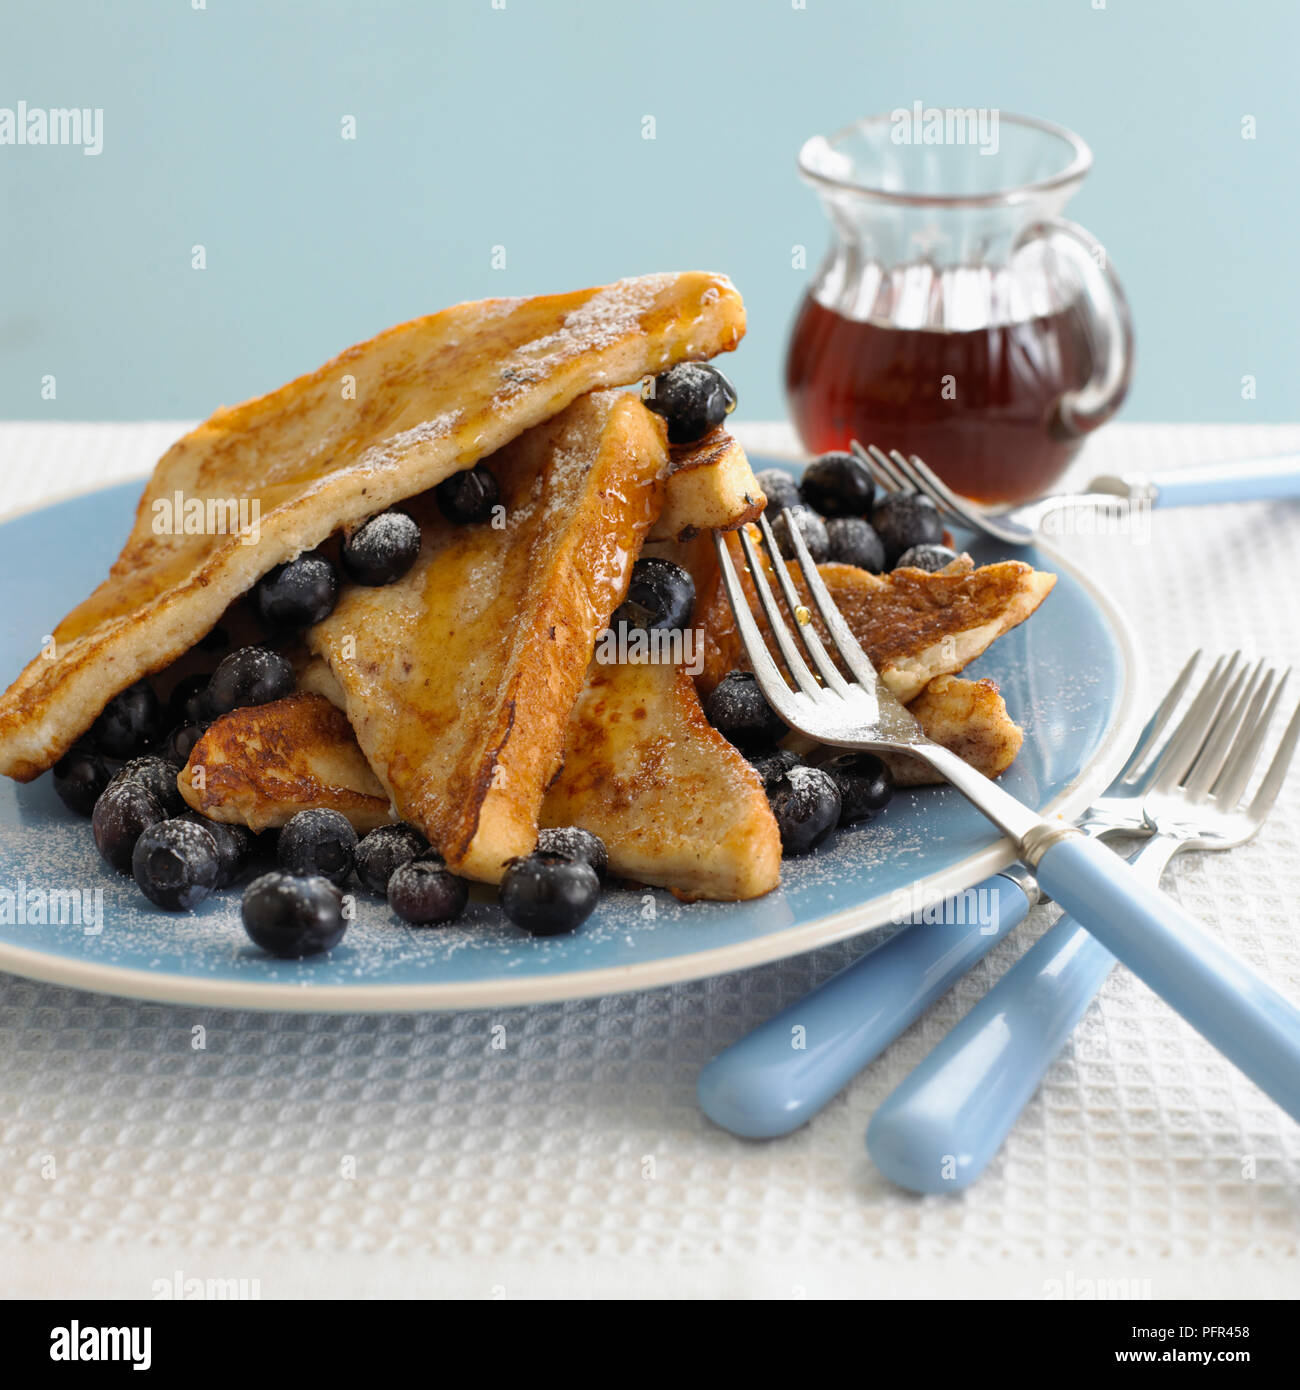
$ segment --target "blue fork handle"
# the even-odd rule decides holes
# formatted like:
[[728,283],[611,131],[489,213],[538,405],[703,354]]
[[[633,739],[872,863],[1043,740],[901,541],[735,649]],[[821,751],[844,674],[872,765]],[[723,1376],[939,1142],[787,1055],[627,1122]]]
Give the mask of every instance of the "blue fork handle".
[[[790,1133],[818,1113],[845,1085],[1028,914],[1030,904],[1023,888],[1011,877],[999,874],[939,905],[936,923],[919,922],[903,930],[721,1052],[700,1073],[697,1090],[701,1107],[713,1122],[744,1138],[771,1138]],[[990,910],[982,914],[968,909],[983,904]]]
[[1072,835],[1049,846],[1035,868],[1041,887],[1097,939],[1291,1115],[1300,1120],[1300,1010],[1203,929],[1188,913],[1100,843]]
[[1229,502],[1294,498],[1300,497],[1300,455],[1289,455],[1248,465],[1222,465],[1180,470],[1153,475],[1150,480],[1158,490],[1153,504],[1158,507],[1190,506]]
[[[867,1129],[867,1147],[878,1170],[900,1186],[925,1193],[963,1190],[982,1175],[1114,966],[1116,958],[1072,919],[1064,916],[1012,967],[881,1104]],[[1130,864],[1150,853],[1154,882],[1175,847],[1154,839],[1130,858]]]

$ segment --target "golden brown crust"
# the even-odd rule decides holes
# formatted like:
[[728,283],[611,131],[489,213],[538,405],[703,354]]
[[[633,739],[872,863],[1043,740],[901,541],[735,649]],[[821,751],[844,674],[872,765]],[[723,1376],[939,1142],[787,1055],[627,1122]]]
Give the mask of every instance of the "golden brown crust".
[[[1054,586],[1056,576],[1036,571],[1022,562],[1008,561],[976,569],[964,555],[937,574],[909,568],[878,576],[844,564],[825,564],[817,567],[833,599],[887,687],[904,703],[914,699],[934,676],[959,672],[1001,635],[1030,616]],[[729,670],[748,665],[712,551],[697,546],[690,552],[697,590],[696,622],[705,628],[705,668],[699,680],[706,694]],[[768,631],[737,538],[727,541],[760,626]],[[798,565],[790,566],[792,577],[807,601],[807,592]],[[814,619],[820,634],[826,636],[819,618]]]
[[177,782],[182,795],[191,808],[216,821],[246,825],[255,830],[284,825],[296,812],[317,807],[338,810],[362,833],[391,821],[389,799],[357,745],[346,717],[322,696],[300,692],[265,705],[241,708],[215,721],[196,744]]
[[999,636],[1025,620],[1036,610],[1055,584],[1055,577],[1016,560],[959,571],[954,564],[936,574],[906,567],[880,577],[850,566],[829,565],[818,567],[833,598],[892,692],[905,703],[915,697],[936,675],[957,673],[977,657]]
[[347,588],[331,616],[308,633],[308,646],[325,659],[343,691],[355,735],[403,818],[419,826],[459,874],[495,883],[509,858],[531,852],[544,790],[558,766],[566,722],[582,685],[597,637],[626,591],[633,561],[662,506],[667,460],[663,422],[631,394],[598,391],[493,455],[491,465],[504,505],[504,525],[453,526],[423,497],[412,503],[424,535],[421,555],[405,577],[382,589]]
[[670,888],[682,898],[748,900],[770,891],[779,881],[781,850],[779,834],[759,777],[743,756],[707,723],[690,675],[673,665],[593,665],[568,725],[562,768],[547,793],[542,815],[543,826],[579,825],[602,838],[608,848],[611,871],[635,881]]
[[[943,674],[932,680],[908,706],[927,737],[947,748],[989,778],[998,776],[1011,765],[1023,744],[1023,731],[1011,718],[996,683],[988,679],[973,681]],[[886,755],[896,782],[901,785],[922,785],[943,781],[926,765],[906,756]]]
[[[456,469],[467,467],[596,386],[629,382],[686,358],[705,358],[734,347],[744,332],[744,306],[724,276],[689,273],[646,277],[565,295],[466,304],[392,328],[270,394],[218,412],[171,448],[160,462],[140,502],[132,533],[106,581],[55,629],[56,657],[37,656],[0,700],[0,772],[27,781],[51,765],[92,722],[111,695],[186,652],[265,571],[322,541],[330,532],[431,487]],[[153,527],[177,495],[201,505],[258,501],[259,541],[245,545],[238,534],[158,534]]]
[[742,447],[725,429],[719,427],[694,444],[670,446],[670,482],[664,508],[650,538],[654,541],[687,540],[706,530],[730,530],[756,518],[767,503]]

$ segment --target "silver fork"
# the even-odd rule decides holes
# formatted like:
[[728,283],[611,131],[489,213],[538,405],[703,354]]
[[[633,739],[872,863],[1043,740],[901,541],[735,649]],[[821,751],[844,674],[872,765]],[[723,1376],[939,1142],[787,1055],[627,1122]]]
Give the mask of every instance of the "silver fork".
[[[725,540],[714,534],[722,577],[755,678],[770,704],[788,725],[821,742],[843,747],[910,754],[928,764],[1009,837],[1016,857],[1036,874],[1041,887],[1281,1105],[1300,1120],[1300,1012],[1208,934],[1174,902],[1140,879],[1123,860],[1060,819],[1048,820],[923,734],[916,721],[884,686],[832,600],[792,517],[785,518],[807,590],[850,677],[845,678],[825,649],[781,556],[765,515],[758,526],[794,629],[786,624],[749,530],[741,529],[740,541],[762,608],[795,688],[789,685],[768,650],[746,598]],[[1286,734],[1292,740],[1300,729],[1299,710]],[[799,651],[795,633],[817,673]]]
[[[868,468],[878,486],[889,492],[920,493],[934,502],[939,511],[958,525],[1008,544],[1027,545],[1036,540],[1047,515],[1064,511],[1089,511],[1117,520],[1128,515],[1132,504],[1148,504],[1150,494],[1138,485],[1118,496],[1111,489],[1047,497],[1001,514],[994,514],[954,492],[916,454],[906,458],[897,448],[887,453],[874,444],[864,448],[856,439],[850,444],[854,454]],[[1121,480],[1100,480],[1117,483]]]
[[[715,1123],[746,1138],[771,1138],[786,1135],[807,1122],[997,944],[1019,925],[1040,897],[1032,875],[1014,863],[975,887],[948,898],[935,915],[897,933],[721,1051],[701,1071],[696,1088],[701,1108]],[[1213,712],[1199,694],[1171,731],[1170,726],[1201,655],[1193,654],[1149,721],[1123,769],[1076,823],[1085,834],[1141,836],[1150,832],[1142,815],[1143,798],[1154,780],[1158,759],[1151,756],[1194,721],[1204,736]],[[1222,658],[1214,665],[1205,687],[1218,683],[1227,664]],[[984,912],[970,913],[970,902],[988,904]],[[802,1041],[798,1050],[790,1046],[796,1034]]]
[[918,492],[930,498],[943,514],[960,526],[1008,544],[1027,545],[1037,539],[1049,517],[1062,513],[1097,512],[1119,521],[1136,509],[1300,496],[1300,455],[1291,454],[1252,462],[1211,465],[1150,476],[1107,476],[1095,478],[1084,493],[1052,495],[1008,510],[993,512],[955,493],[917,455],[905,456],[895,448],[887,453],[875,445],[865,446],[854,440],[850,448],[886,492]]
[[[1063,917],[988,993],[881,1104],[868,1127],[867,1146],[879,1170],[901,1185],[922,1192],[961,1190],[983,1173],[1112,969],[1115,958],[1077,924]],[[1283,738],[1253,799],[1243,800],[1287,680],[1261,663],[1232,674],[1241,657],[1239,652],[1226,665],[1222,660],[1154,766],[1150,788],[1140,803],[1153,834],[1129,862],[1153,886],[1172,857],[1185,848],[1227,850],[1252,838],[1270,811],[1297,749],[1293,733]]]

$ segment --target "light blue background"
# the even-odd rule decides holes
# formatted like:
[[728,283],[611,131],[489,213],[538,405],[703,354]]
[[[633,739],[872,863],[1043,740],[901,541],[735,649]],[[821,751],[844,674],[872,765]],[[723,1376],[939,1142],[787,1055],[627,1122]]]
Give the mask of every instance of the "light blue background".
[[[0,105],[104,107],[104,153],[91,159],[75,148],[0,147],[0,415],[12,418],[186,418],[270,388],[384,326],[464,298],[568,289],[647,270],[696,267],[728,271],[747,297],[751,334],[732,364],[747,418],[781,415],[783,344],[806,274],[790,269],[791,245],[805,243],[815,265],[828,235],[814,196],[794,178],[794,156],[806,135],[917,101],[1035,113],[1077,129],[1093,146],[1097,167],[1070,212],[1103,239],[1133,301],[1140,361],[1127,419],[1261,421],[1297,418],[1300,356],[1294,259],[1300,219],[1300,3],[1282,0],[1074,0],[930,0],[926,3],[764,0],[504,0],[350,4],[313,0],[103,3],[5,0],[0,33]],[[1258,377],[1258,400],[1240,399],[1244,373]],[[56,375],[57,400],[40,399],[43,374]],[[206,246],[208,269],[189,268],[194,244]],[[490,269],[493,245],[507,247],[507,269]],[[339,137],[346,114],[357,117],[356,142]],[[1258,139],[1241,140],[1245,114],[1257,118]],[[657,139],[641,139],[643,115],[656,116]]]

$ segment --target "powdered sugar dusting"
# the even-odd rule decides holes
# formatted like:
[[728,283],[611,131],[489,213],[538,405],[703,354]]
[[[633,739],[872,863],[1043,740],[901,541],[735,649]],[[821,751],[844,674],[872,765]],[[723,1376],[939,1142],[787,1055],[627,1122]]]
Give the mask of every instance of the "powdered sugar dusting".
[[475,307],[475,317],[481,321],[490,321],[507,317],[526,301],[525,297],[518,296],[514,297],[502,297],[479,301]]
[[502,369],[502,384],[494,398],[494,406],[507,402],[530,385],[548,375],[564,361],[586,353],[601,350],[640,330],[642,318],[658,296],[675,283],[677,277],[670,273],[659,273],[620,281],[602,289],[567,314],[560,328],[552,333],[518,346]]
[[542,481],[545,505],[544,519],[568,513],[594,463],[594,452],[580,438],[566,437],[553,452],[551,462]]
[[352,467],[371,472],[381,472],[405,462],[410,449],[448,438],[462,418],[463,412],[458,408],[427,420],[394,435],[366,449]]
[[676,278],[673,274],[661,273],[618,282],[605,288],[567,315],[559,336],[568,335],[579,341],[583,349],[604,347],[637,328],[644,313],[659,295],[673,284]]
[[408,552],[408,546],[418,548],[418,529],[410,517],[401,511],[391,510],[372,517],[364,525],[364,542],[369,563],[381,566]]
[[612,948],[636,958],[649,939],[662,936],[670,953],[718,944],[711,931],[747,937],[784,926],[799,916],[802,895],[827,883],[839,885],[845,906],[862,896],[863,872],[904,859],[925,846],[924,831],[884,820],[843,832],[829,850],[784,865],[782,889],[750,904],[682,903],[663,890],[608,887],[595,914],[570,938],[530,938],[504,918],[491,888],[473,884],[467,912],[451,928],[413,929],[397,920],[385,903],[351,884],[356,914],[342,943],[327,955],[300,961],[278,961],[252,946],[241,924],[239,886],[213,895],[194,912],[168,913],[151,907],[131,879],[111,872],[98,857],[87,821],[72,816],[57,802],[47,777],[27,787],[0,786],[0,822],[6,829],[1,889],[103,893],[101,929],[90,934],[75,924],[0,925],[0,940],[100,964],[210,980],[301,986],[308,995],[314,985],[441,983],[449,979],[533,973],[544,957],[574,969],[607,966]]

